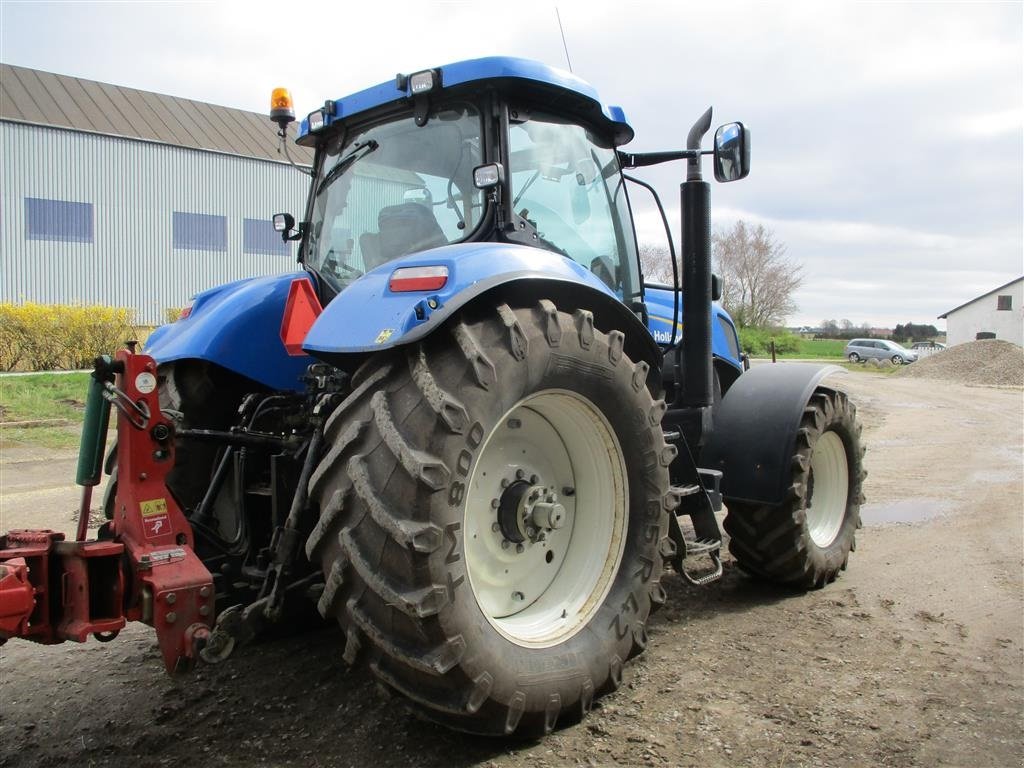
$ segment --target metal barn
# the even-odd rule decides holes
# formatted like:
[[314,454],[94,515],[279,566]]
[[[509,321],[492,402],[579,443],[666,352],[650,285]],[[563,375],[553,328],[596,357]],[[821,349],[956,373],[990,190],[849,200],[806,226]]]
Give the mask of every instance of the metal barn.
[[[269,223],[273,213],[287,211],[301,218],[309,180],[278,155],[275,128],[265,115],[9,65],[0,65],[0,152],[2,188],[0,203],[0,301],[107,305],[133,308],[139,324],[161,324],[168,308],[181,307],[195,292],[233,280],[294,269],[295,244],[284,243]],[[288,141],[295,162],[310,165],[312,154]]]

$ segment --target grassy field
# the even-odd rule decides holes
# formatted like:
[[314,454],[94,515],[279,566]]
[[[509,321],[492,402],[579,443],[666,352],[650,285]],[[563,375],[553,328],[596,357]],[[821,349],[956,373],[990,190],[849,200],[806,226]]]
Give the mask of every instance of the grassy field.
[[[5,441],[27,442],[51,448],[73,448],[79,445],[78,429],[82,421],[89,374],[83,372],[64,374],[39,374],[19,376],[0,376],[0,437]],[[8,426],[9,424],[28,421],[41,423],[30,426]]]
[[844,350],[847,342],[843,340],[825,339],[818,340],[800,338],[797,351],[784,354],[776,357],[795,359],[840,359],[844,357]]

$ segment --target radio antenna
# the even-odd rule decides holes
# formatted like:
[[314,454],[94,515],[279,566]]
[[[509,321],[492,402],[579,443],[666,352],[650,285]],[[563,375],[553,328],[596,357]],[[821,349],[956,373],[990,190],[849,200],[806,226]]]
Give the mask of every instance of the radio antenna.
[[562,24],[558,7],[556,5],[555,9],[564,50],[569,70],[571,72],[573,71],[571,61],[567,47],[563,26]]

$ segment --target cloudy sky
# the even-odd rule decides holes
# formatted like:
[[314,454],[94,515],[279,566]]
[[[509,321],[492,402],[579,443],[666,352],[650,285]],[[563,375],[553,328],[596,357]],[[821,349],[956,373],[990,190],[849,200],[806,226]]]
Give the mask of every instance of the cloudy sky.
[[[741,119],[753,129],[753,172],[746,181],[713,187],[714,224],[727,225],[739,218],[768,225],[805,272],[791,324],[816,324],[827,318],[890,327],[898,322],[936,322],[936,315],[1024,274],[1022,221],[1024,206],[1024,4],[1017,2],[614,3],[558,2],[573,70],[596,87],[605,102],[622,105],[638,136],[629,148],[640,151],[683,147],[688,127],[707,105],[714,105],[716,123]],[[388,2],[277,3],[179,2],[0,2],[0,58],[2,62],[263,112],[273,86],[290,86],[301,114],[323,102],[407,72],[483,55],[527,56],[563,68],[567,66],[553,3]],[[646,172],[677,220],[681,163]],[[657,242],[657,229],[649,208],[638,215],[641,238]]]

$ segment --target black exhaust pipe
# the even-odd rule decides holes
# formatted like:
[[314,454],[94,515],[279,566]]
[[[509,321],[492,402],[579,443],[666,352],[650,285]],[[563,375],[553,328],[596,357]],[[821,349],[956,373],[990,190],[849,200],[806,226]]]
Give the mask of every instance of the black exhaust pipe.
[[[681,363],[683,377],[677,390],[675,406],[685,408],[709,409],[713,403],[713,375],[711,347],[711,318],[712,284],[710,241],[710,185],[702,179],[700,149],[702,137],[711,127],[712,113],[710,107],[689,131],[686,148],[694,152],[688,161],[687,181],[681,185],[683,300],[683,342],[676,350],[678,367]],[[710,424],[710,410],[700,420],[702,433]]]

